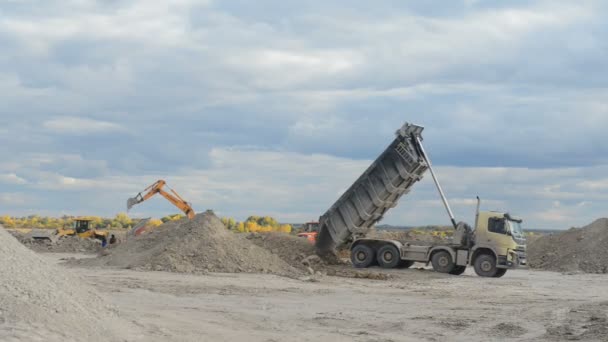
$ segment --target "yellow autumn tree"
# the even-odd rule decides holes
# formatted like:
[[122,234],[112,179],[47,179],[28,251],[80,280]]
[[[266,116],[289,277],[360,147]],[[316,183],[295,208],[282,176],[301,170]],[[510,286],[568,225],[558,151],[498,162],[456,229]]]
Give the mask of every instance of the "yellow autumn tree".
[[132,227],[133,223],[133,222],[129,216],[125,213],[120,213],[118,214],[117,214],[112,222],[112,227],[123,228],[127,228]]
[[11,217],[7,215],[0,217],[0,223],[5,226],[5,227],[10,228],[16,227],[16,223],[14,219]]
[[292,231],[292,226],[288,224],[283,224],[282,226],[281,224],[278,231],[284,233],[291,233]]
[[156,219],[152,219],[148,221],[148,225],[156,227],[161,225],[163,224],[162,220],[158,219],[154,218]]

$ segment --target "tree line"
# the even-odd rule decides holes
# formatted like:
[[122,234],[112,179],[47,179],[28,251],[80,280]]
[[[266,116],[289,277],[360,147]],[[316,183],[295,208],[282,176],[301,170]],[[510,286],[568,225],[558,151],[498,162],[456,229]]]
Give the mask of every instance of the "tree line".
[[[0,217],[0,223],[6,228],[26,228],[49,229],[67,228],[72,226],[72,223],[78,218],[85,218],[91,220],[92,228],[99,229],[130,229],[141,220],[131,218],[125,213],[120,213],[112,218],[105,218],[97,216],[91,216],[81,217],[64,215],[60,217],[49,217],[36,215],[32,215],[21,217],[17,217],[6,215]],[[152,219],[148,223],[157,226],[168,221],[179,220],[185,216],[178,214],[176,215],[169,215],[159,219]]]
[[243,233],[252,232],[275,232],[292,233],[292,226],[288,224],[281,224],[275,219],[271,217],[267,216],[251,216],[246,220],[242,222],[238,222],[232,218],[225,217],[221,219],[224,225],[230,230]]
[[[21,217],[17,217],[6,215],[0,217],[0,223],[6,228],[22,228],[53,229],[66,228],[71,227],[73,222],[79,218],[91,219],[92,228],[97,229],[130,229],[140,221],[140,219],[133,219],[124,213],[119,213],[113,218],[106,218],[95,216],[78,217],[74,216],[49,217],[36,215],[32,215]],[[232,231],[245,233],[246,232],[278,232],[291,233],[293,227],[288,224],[281,224],[274,218],[267,216],[250,216],[246,221],[239,222],[232,218],[225,217],[221,219],[226,228]],[[176,221],[186,217],[180,214],[166,216],[160,219],[151,219],[147,224],[158,226],[169,221]]]

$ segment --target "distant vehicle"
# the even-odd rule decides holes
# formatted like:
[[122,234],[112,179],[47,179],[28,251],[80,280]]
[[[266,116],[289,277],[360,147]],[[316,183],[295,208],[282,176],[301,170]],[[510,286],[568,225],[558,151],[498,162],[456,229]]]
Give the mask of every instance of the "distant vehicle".
[[305,238],[314,245],[316,242],[316,238],[318,234],[319,228],[319,222],[306,222],[302,227],[303,231],[297,234],[296,236],[300,237]]
[[60,228],[52,232],[44,232],[39,230],[32,234],[32,238],[36,240],[45,240],[54,241],[61,237],[70,236],[76,236],[82,238],[93,238],[101,240],[107,239],[109,232],[105,230],[99,230],[92,228],[92,219],[83,217],[74,219],[71,228]]
[[[406,123],[397,132],[397,137],[378,158],[320,219],[320,226],[316,243],[317,253],[321,255],[335,253],[335,247],[351,242],[351,261],[356,268],[364,268],[376,264],[386,268],[409,267],[415,262],[431,263],[434,270],[438,272],[459,275],[465,271],[467,265],[473,265],[476,273],[483,277],[501,277],[510,269],[525,263],[526,257],[526,241],[521,225],[522,220],[507,213],[495,212],[479,212],[480,202],[478,197],[476,220],[474,229],[464,223],[456,223],[451,209],[432,167],[430,160],[424,150],[421,135],[423,127]],[[403,244],[397,241],[379,239],[365,238],[365,234],[392,208],[396,206],[401,196],[409,192],[415,183],[421,180],[427,169],[429,170],[454,228],[456,232],[450,244],[430,245],[422,242],[418,244]]]

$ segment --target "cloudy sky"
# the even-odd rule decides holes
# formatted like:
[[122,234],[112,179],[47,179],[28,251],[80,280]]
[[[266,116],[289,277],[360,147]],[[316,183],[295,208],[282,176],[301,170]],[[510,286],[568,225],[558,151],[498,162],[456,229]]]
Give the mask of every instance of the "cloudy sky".
[[[0,9],[0,214],[85,215],[112,216],[124,210],[126,199],[162,177],[200,212],[208,209],[241,219],[253,214],[273,215],[284,222],[300,222],[318,218],[377,156],[393,138],[394,131],[407,121],[425,125],[424,142],[459,219],[472,222],[476,194],[484,198],[484,209],[512,211],[525,218],[529,228],[564,229],[608,215],[608,4],[604,1],[377,1],[183,0],[161,1],[133,0],[3,0]],[[449,223],[429,175],[385,218],[384,223],[408,225]],[[169,203],[157,197],[133,209],[132,217],[159,216],[177,212]]]

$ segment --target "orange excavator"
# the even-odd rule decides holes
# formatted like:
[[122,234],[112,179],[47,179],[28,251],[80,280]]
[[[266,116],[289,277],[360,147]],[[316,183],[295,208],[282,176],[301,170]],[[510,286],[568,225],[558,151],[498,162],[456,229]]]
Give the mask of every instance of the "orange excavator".
[[319,222],[306,222],[302,227],[302,232],[298,233],[297,236],[298,237],[306,238],[310,243],[315,244],[319,229]]
[[127,210],[129,210],[135,205],[143,202],[158,194],[162,196],[186,214],[188,218],[192,219],[195,215],[194,211],[190,204],[183,199],[179,194],[172,189],[168,192],[163,189],[166,185],[166,182],[163,180],[159,180],[154,183],[139,193],[134,197],[127,200]]

